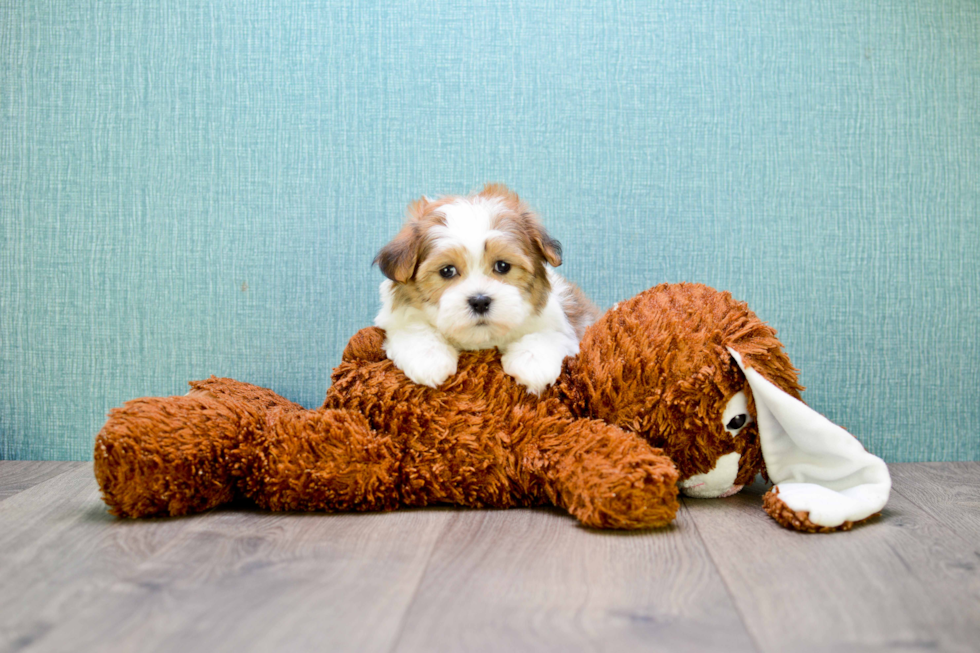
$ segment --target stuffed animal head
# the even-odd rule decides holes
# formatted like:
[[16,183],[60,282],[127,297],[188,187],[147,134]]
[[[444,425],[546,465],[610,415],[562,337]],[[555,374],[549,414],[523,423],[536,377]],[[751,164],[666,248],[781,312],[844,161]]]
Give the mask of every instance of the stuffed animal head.
[[697,284],[662,284],[615,306],[585,332],[578,358],[568,359],[559,390],[577,414],[600,419],[641,435],[672,458],[680,473],[679,488],[687,495],[700,498],[723,497],[736,493],[761,471],[779,485],[774,491],[793,500],[792,511],[808,512],[810,521],[829,528],[861,520],[881,510],[891,485],[883,461],[867,453],[853,437],[803,404],[796,373],[772,329],[732,295]]

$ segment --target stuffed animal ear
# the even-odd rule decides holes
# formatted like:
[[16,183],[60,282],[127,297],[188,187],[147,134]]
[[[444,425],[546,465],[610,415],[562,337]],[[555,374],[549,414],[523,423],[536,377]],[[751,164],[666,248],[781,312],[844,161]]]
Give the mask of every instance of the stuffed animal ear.
[[[774,508],[767,499],[767,512],[783,524],[803,530],[825,530],[844,529],[881,511],[888,499],[891,486],[890,474],[884,461],[866,451],[859,441],[846,431],[782,390],[746,364],[735,350],[727,348],[747,378],[755,402],[760,442],[768,476],[776,486],[770,492],[795,515],[782,519],[775,512],[784,512],[781,506]],[[795,522],[807,519],[812,525],[803,526]]]

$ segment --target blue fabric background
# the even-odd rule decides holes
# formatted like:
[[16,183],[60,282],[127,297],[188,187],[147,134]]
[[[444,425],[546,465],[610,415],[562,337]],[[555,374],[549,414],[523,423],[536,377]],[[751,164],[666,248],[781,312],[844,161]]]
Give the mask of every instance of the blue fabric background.
[[374,319],[380,274],[370,261],[400,224],[404,206],[417,195],[466,192],[489,180],[507,182],[537,208],[567,254],[562,269],[604,307],[662,281],[694,280],[732,291],[778,330],[805,383],[807,401],[890,461],[980,459],[980,353],[977,342],[980,274],[980,5],[969,1],[678,2],[376,2],[143,0],[139,2],[3,2],[0,11],[0,218],[0,457],[86,460],[108,408],[140,395],[184,394],[187,380],[217,374],[266,385],[308,406],[319,405],[348,336]]

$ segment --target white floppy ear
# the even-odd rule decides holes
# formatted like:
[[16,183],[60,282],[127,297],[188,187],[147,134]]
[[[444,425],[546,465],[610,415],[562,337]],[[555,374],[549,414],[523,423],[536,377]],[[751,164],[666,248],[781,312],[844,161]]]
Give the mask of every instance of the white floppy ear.
[[760,442],[768,476],[778,489],[778,497],[790,510],[807,512],[810,521],[819,526],[831,528],[862,520],[880,511],[888,500],[891,484],[889,472],[883,460],[871,454],[849,433],[776,386],[751,367],[747,368],[736,350],[727,348],[747,378],[755,401]]

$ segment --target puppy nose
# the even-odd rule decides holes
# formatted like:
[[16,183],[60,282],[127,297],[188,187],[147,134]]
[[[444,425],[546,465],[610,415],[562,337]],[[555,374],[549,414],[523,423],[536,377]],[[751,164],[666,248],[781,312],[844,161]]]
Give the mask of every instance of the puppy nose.
[[468,299],[468,303],[474,312],[479,315],[482,315],[488,312],[492,301],[490,297],[486,295],[481,294],[472,296]]

